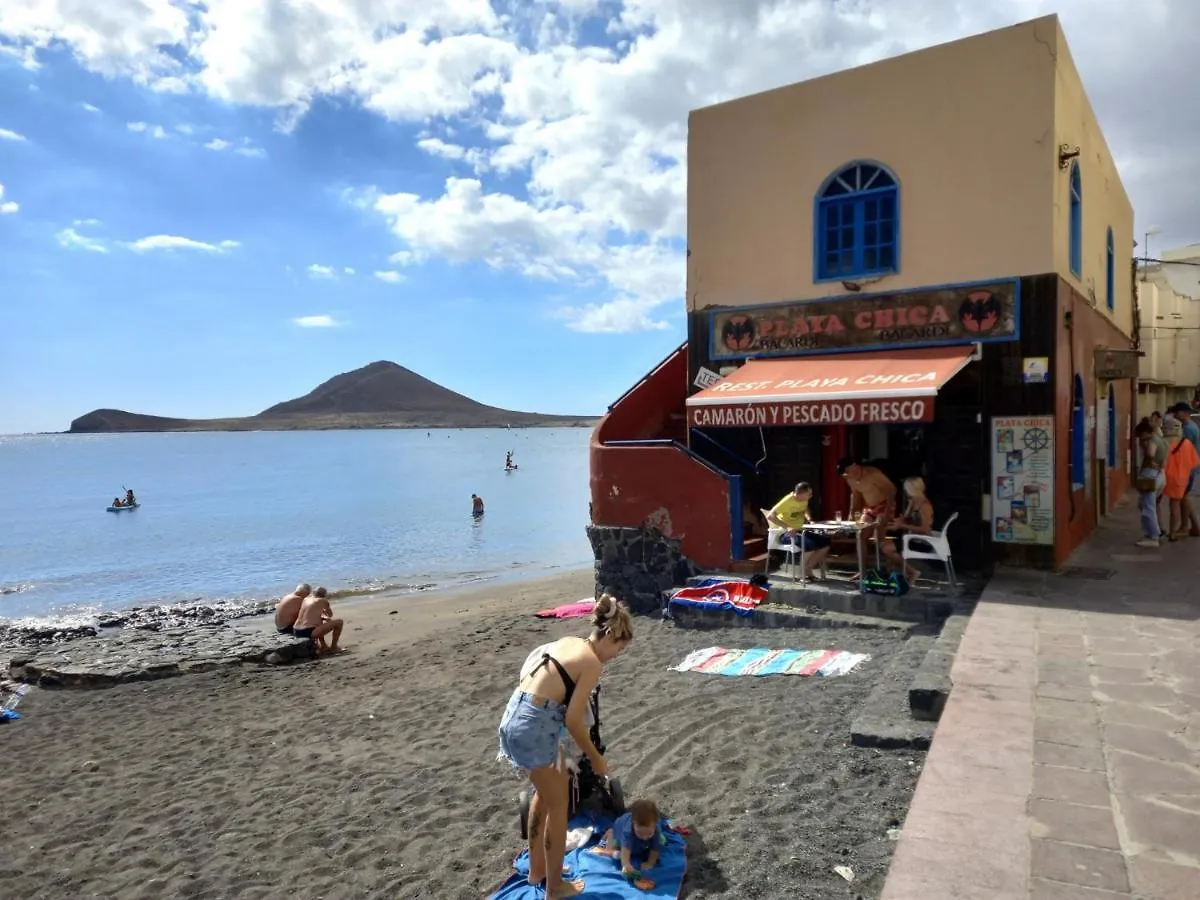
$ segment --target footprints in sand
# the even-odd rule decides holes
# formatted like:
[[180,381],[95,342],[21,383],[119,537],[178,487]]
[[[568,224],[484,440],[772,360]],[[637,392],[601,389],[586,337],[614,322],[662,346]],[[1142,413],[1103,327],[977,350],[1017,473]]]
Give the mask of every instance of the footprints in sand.
[[[524,782],[495,758],[497,723],[526,653],[544,639],[585,630],[580,622],[544,623],[509,618],[355,658],[288,671],[216,672],[91,694],[42,694],[28,719],[6,732],[6,832],[31,838],[10,842],[1,866],[6,898],[105,896],[234,900],[279,897],[281,889],[302,897],[478,899],[503,879],[519,846],[516,797]],[[836,636],[877,656],[862,674],[834,680],[725,678],[666,671],[690,650],[708,643],[783,645],[797,635],[739,629],[698,634],[637,620],[638,638],[605,675],[602,697],[603,730],[613,767],[630,795],[650,794],[671,815],[694,826],[691,897],[779,896],[772,871],[830,873],[826,860],[847,861],[865,882],[887,862],[886,819],[901,817],[918,770],[906,758],[846,748],[846,720],[882,670],[896,638],[868,633]],[[839,879],[811,896],[839,897]]]

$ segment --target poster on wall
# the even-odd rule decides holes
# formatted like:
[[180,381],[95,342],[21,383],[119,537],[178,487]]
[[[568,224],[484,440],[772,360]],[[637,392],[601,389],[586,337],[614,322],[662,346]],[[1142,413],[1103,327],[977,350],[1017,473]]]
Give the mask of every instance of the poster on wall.
[[992,491],[992,537],[996,542],[1054,545],[1054,416],[1036,417],[993,417],[991,421]]

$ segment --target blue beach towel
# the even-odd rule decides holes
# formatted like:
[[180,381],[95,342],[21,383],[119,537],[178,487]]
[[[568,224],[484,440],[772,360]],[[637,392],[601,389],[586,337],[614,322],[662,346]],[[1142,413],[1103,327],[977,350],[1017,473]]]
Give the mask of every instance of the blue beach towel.
[[[614,821],[606,816],[577,816],[569,825],[571,829],[592,825],[595,835],[586,847],[568,852],[564,860],[572,878],[583,879],[586,883],[585,897],[589,900],[676,900],[681,892],[686,866],[686,847],[683,837],[669,829],[669,821],[665,819],[660,823],[665,840],[657,867],[644,875],[655,883],[653,888],[645,890],[636,887],[622,875],[618,861],[591,852]],[[514,873],[488,900],[544,900],[544,888],[528,885],[528,852],[523,850],[514,863]]]

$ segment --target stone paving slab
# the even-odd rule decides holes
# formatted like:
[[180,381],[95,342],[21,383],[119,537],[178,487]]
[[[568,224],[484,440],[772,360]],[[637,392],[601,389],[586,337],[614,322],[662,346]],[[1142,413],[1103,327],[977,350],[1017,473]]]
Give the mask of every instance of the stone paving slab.
[[882,898],[889,900],[1200,900],[1200,591],[1193,586],[1200,540],[1167,544],[1154,552],[1133,549],[1138,534],[1136,510],[1127,500],[1070,560],[1070,575],[1001,569],[984,593],[965,633],[951,673],[954,689],[945,708],[899,840]]

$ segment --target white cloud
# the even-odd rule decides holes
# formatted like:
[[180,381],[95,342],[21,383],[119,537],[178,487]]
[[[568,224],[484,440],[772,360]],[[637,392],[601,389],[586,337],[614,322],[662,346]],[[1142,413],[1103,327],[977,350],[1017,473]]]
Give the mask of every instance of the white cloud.
[[310,264],[307,268],[307,272],[310,278],[315,279],[331,279],[337,276],[333,267],[317,264]]
[[[579,328],[660,327],[657,306],[678,300],[683,280],[682,239],[685,233],[687,110],[1058,10],[1088,90],[1140,215],[1164,227],[1164,239],[1177,244],[1200,238],[1200,221],[1190,195],[1174,185],[1200,182],[1200,121],[1175,104],[1144,101],[1188,91],[1194,80],[1194,36],[1200,29],[1200,5],[1193,0],[1155,0],[1133,15],[1117,0],[981,0],[973,4],[928,0],[622,0],[541,0],[537,1],[307,0],[108,0],[101,4],[0,0],[0,49],[34,68],[41,53],[61,46],[89,70],[167,91],[194,91],[228,103],[275,109],[281,128],[293,127],[317,97],[346,98],[387,119],[422,123],[418,147],[425,153],[469,167],[480,179],[449,179],[436,197],[379,191],[357,197],[384,217],[401,242],[392,265],[414,265],[434,256],[477,262],[557,282],[595,300],[560,311],[566,323]],[[609,47],[595,46],[602,29]],[[237,145],[244,156],[258,149]]]
[[10,129],[0,128],[0,140],[4,141],[19,142],[24,142],[28,139],[23,135]]
[[155,251],[191,250],[207,253],[224,253],[240,246],[239,242],[231,240],[224,240],[217,243],[209,243],[180,236],[160,234],[144,237],[128,244],[129,248],[140,253]]
[[184,124],[177,124],[174,129],[181,134],[190,135],[194,134],[194,127],[186,123]]
[[373,273],[375,278],[381,281],[391,284],[397,284],[407,280],[403,274],[395,271],[385,271],[376,271]]
[[215,151],[224,151],[233,147],[232,152],[248,158],[264,158],[268,155],[264,149],[249,145],[248,139],[243,139],[243,146],[235,146],[234,142],[221,138],[213,138],[204,145],[207,149]]
[[101,112],[100,108],[92,104],[84,102],[80,105],[84,110],[93,113],[99,113]]
[[298,317],[292,320],[296,326],[304,328],[327,328],[339,326],[341,323],[332,316],[327,314]]
[[417,147],[431,155],[454,161],[463,161],[470,164],[478,173],[486,168],[487,154],[482,149],[465,147],[461,145],[444,141],[436,137],[428,137],[417,140]]
[[18,213],[20,207],[19,203],[12,201],[4,201],[5,189],[4,185],[0,183],[0,215],[6,215]]
[[342,271],[344,275],[352,276],[356,274],[356,270],[351,267],[344,267]]
[[145,133],[156,139],[164,139],[168,136],[166,130],[160,125],[152,125],[148,123],[138,121],[136,122],[129,122],[126,126],[129,131],[137,133]]
[[108,248],[103,241],[80,234],[73,228],[66,228],[56,234],[56,241],[63,247],[69,249],[76,249],[100,253],[109,253]]
[[74,227],[93,227],[102,224],[99,219],[91,218],[75,219],[72,223]]

